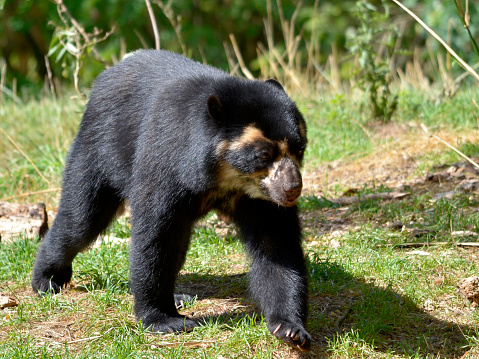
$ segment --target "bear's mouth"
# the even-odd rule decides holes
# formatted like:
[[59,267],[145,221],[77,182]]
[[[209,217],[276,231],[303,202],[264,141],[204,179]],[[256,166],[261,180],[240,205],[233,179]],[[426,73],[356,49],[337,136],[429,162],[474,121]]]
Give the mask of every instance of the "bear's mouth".
[[285,207],[290,207],[294,206],[297,202],[299,198],[299,195],[296,199],[292,200],[291,200],[288,199],[280,204]]
[[263,190],[267,195],[271,201],[283,207],[293,207],[297,202],[300,196],[300,193],[296,196],[293,198],[289,197],[284,193],[272,191],[268,191],[268,188],[263,186]]

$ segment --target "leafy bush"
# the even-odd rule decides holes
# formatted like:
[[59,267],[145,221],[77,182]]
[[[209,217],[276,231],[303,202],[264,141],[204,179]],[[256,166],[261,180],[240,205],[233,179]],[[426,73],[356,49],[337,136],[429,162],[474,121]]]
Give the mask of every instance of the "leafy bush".
[[382,0],[382,6],[385,12],[380,12],[377,7],[366,0],[361,0],[356,3],[355,13],[359,21],[359,25],[356,34],[349,39],[348,46],[350,52],[358,57],[360,69],[353,74],[357,77],[358,87],[365,91],[368,95],[373,118],[382,120],[384,122],[390,121],[393,114],[397,107],[398,101],[398,96],[391,91],[392,78],[390,69],[391,59],[395,53],[396,43],[398,33],[397,28],[390,23],[390,19],[389,6]]

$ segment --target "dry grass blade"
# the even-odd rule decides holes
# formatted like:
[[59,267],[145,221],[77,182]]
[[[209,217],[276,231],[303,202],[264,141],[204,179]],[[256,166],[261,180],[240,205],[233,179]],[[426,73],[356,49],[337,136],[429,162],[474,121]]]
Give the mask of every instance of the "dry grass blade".
[[479,74],[460,57],[446,42],[429,27],[415,14],[405,6],[397,0],[392,0],[412,17],[426,30],[442,44],[445,48],[460,64],[467,71],[477,80],[479,81]]
[[175,343],[171,342],[161,342],[153,344],[153,346],[158,347],[178,347],[182,346],[187,347],[205,347],[215,343],[214,341],[188,341],[184,342],[179,342]]
[[230,38],[233,48],[234,51],[239,63],[241,69],[245,76],[249,79],[254,79],[254,77],[250,71],[249,71],[244,62],[242,56],[235,38],[233,34],[229,34]]
[[90,341],[98,339],[104,336],[108,333],[113,329],[113,327],[109,329],[104,333],[100,335],[92,336],[93,337],[83,338],[67,342],[66,344],[72,344],[86,341]]
[[18,195],[2,198],[1,197],[0,201],[8,201],[8,200],[31,196],[41,194],[52,192],[61,191],[61,188],[51,188],[49,189],[31,192],[23,193]]
[[30,163],[34,168],[36,171],[40,176],[48,185],[52,187],[53,186],[50,181],[46,178],[45,178],[41,172],[33,162],[23,151],[9,135],[1,128],[0,129],[0,130],[8,139],[14,146]]
[[460,155],[462,157],[472,164],[474,166],[479,169],[479,165],[474,161],[466,155],[453,146],[448,143],[437,136],[431,133],[428,129],[424,124],[421,124],[422,129],[424,130],[426,134],[436,139],[444,144]]
[[[0,96],[1,98],[4,94],[8,96],[12,99],[14,104],[21,105],[22,105],[22,101],[20,100],[16,94],[16,80],[14,77],[13,82],[13,90],[11,90],[5,86],[3,86],[0,82]],[[0,99],[0,106],[1,108],[1,103],[2,101]]]
[[278,62],[286,73],[287,73],[294,84],[304,95],[304,91],[302,86],[291,67],[286,64],[281,56],[275,48],[271,49],[271,51],[276,58]]
[[172,26],[182,50],[183,55],[187,56],[187,49],[186,45],[183,40],[182,35],[182,28],[181,17],[180,15],[176,16],[172,7],[172,0],[167,0],[166,4],[161,0],[153,0],[153,3],[160,7],[163,13],[167,18]]
[[231,75],[236,76],[241,76],[240,72],[239,71],[239,65],[234,59],[231,48],[227,42],[223,43],[228,63]]

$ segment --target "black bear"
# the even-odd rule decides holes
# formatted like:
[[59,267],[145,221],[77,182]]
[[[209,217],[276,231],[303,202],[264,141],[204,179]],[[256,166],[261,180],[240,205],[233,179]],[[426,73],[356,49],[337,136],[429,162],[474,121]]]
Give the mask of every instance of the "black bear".
[[295,347],[309,349],[311,338],[305,328],[307,313],[307,278],[296,202],[302,190],[301,166],[307,141],[305,121],[296,106],[276,80],[261,81],[236,78],[222,71],[166,51],[142,50],[134,53],[100,75],[95,82],[77,135],[70,150],[63,176],[63,189],[57,217],[37,253],[32,278],[32,288],[40,294],[58,291],[71,280],[73,259],[81,251],[87,248],[108,225],[123,202],[128,200],[131,210],[130,281],[136,315],[144,327],[155,332],[177,332],[194,328],[199,323],[178,313],[174,302],[180,298],[174,294],[175,280],[184,262],[194,222],[213,209],[231,218],[239,229],[240,235],[252,259],[249,277],[252,296],[257,300],[273,335]]

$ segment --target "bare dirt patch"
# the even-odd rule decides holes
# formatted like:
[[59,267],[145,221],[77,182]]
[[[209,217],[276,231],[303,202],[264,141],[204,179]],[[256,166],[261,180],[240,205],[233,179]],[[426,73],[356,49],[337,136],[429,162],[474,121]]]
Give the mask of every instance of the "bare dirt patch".
[[[397,192],[401,198],[413,193],[417,195],[430,194],[433,200],[452,198],[457,193],[467,193],[473,196],[479,193],[479,170],[460,156],[455,163],[445,163],[428,170],[421,169],[421,165],[427,153],[439,153],[449,150],[444,144],[427,135],[416,125],[391,124],[374,126],[368,134],[373,142],[386,139],[386,143],[380,145],[368,156],[356,159],[343,159],[328,163],[314,169],[307,169],[303,175],[304,187],[303,192],[305,196],[312,195],[325,198],[336,203],[345,203],[338,208],[325,208],[301,213],[306,232],[325,236],[328,241],[365,222],[360,213],[351,213],[348,203],[351,199],[359,201],[357,194],[364,188],[381,188],[387,192],[374,194],[378,200],[389,201],[397,201],[403,199],[392,196],[380,196]],[[444,132],[437,135],[451,144],[468,141],[477,141],[477,133],[456,135]],[[402,223],[382,223],[380,217],[367,219],[372,226],[378,225],[395,226],[400,230],[404,228]],[[426,233],[413,232],[412,236],[418,236]]]
[[37,236],[43,237],[48,229],[49,221],[53,219],[55,213],[51,211],[48,211],[43,203],[33,204],[22,204],[6,202],[0,202],[0,240],[8,242],[18,235],[22,234],[30,238]]
[[[338,185],[342,188],[355,188],[367,185],[383,185],[396,188],[402,186],[419,182],[423,180],[426,173],[419,171],[423,156],[429,153],[449,150],[446,146],[435,139],[426,135],[418,126],[407,126],[389,124],[382,127],[377,127],[374,133],[370,134],[373,144],[377,140],[387,138],[386,144],[375,145],[376,149],[368,156],[355,159],[342,159],[325,164],[317,168],[306,170],[303,176],[305,194],[325,195],[330,193],[331,189]],[[468,141],[477,142],[477,133],[456,135],[446,132],[436,134],[441,138],[451,144]]]

